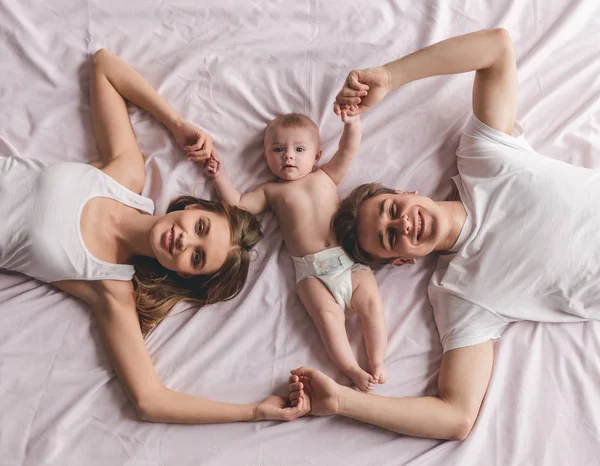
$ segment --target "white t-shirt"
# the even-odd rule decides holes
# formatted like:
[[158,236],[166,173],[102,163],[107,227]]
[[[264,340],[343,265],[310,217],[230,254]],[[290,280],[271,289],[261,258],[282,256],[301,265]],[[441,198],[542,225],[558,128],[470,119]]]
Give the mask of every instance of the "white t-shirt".
[[511,137],[489,127],[472,115],[465,128],[457,151],[459,175],[453,178],[467,213],[467,219],[456,243],[449,254],[441,255],[429,286],[429,295],[444,351],[477,344],[500,337],[500,332],[508,323],[521,320],[545,322],[574,322],[600,318],[600,171],[575,166],[538,155],[524,139],[522,127],[516,124]]

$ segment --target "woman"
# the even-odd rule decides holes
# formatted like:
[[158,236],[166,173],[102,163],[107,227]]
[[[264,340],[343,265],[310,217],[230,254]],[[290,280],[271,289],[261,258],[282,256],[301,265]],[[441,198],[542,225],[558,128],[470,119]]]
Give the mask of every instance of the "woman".
[[599,241],[600,171],[577,167],[537,154],[525,140],[521,126],[515,123],[517,104],[516,64],[511,38],[504,29],[494,29],[467,34],[438,43],[381,67],[351,72],[343,90],[338,94],[335,110],[339,112],[340,105],[348,105],[357,114],[374,106],[388,93],[409,82],[437,75],[476,71],[473,92],[473,114],[465,126],[457,152],[458,175],[454,179],[460,200],[437,202],[413,192],[404,192],[369,183],[356,189],[342,202],[334,220],[334,228],[345,251],[359,262],[378,267],[384,264],[407,265],[434,251],[442,252],[429,286],[429,295],[444,352],[438,377],[438,397],[390,398],[354,393],[310,367],[293,371],[290,388],[292,400],[305,400],[305,390],[310,394],[314,414],[340,414],[408,435],[448,439],[464,439],[470,432],[478,415],[493,369],[493,339],[498,339],[508,323],[521,320],[545,322],[574,322],[600,318]]
[[52,284],[89,304],[117,373],[140,418],[147,421],[201,423],[270,419],[291,420],[300,412],[297,408],[284,408],[285,400],[273,396],[256,405],[240,405],[214,402],[170,390],[159,381],[142,337],[160,322],[173,305],[183,299],[202,305],[230,299],[239,293],[247,277],[250,250],[262,237],[259,223],[249,214],[233,207],[184,196],[172,202],[166,215],[153,217],[153,202],[139,195],[144,184],[144,161],[128,119],[124,98],[148,111],[169,128],[177,141],[194,161],[203,161],[212,154],[212,141],[210,136],[177,115],[143,78],[117,57],[100,49],[94,56],[90,85],[92,122],[101,160],[92,164],[63,163],[50,166],[38,161],[14,156],[0,158],[0,215],[4,220],[0,227],[0,268],[21,272]]

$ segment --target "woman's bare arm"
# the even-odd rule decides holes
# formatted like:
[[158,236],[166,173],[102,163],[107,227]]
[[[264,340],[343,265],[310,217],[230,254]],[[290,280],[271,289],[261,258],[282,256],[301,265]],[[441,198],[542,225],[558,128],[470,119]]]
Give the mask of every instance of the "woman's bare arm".
[[123,185],[135,192],[141,192],[145,179],[144,160],[130,123],[125,101],[129,101],[150,113],[170,130],[181,147],[186,151],[189,158],[195,161],[202,161],[208,158],[212,152],[212,138],[206,132],[186,121],[165,102],[145,79],[120,58],[102,48],[94,54],[90,80],[90,98],[93,129],[100,155],[100,163],[93,164]]
[[148,421],[179,423],[219,423],[268,419],[275,420],[292,420],[299,416],[302,411],[299,407],[285,408],[274,396],[258,404],[236,404],[212,401],[199,397],[174,391],[163,385],[157,375],[143,339],[129,283],[116,283],[93,305],[93,313],[104,344],[118,376],[124,388],[131,400],[140,419]]

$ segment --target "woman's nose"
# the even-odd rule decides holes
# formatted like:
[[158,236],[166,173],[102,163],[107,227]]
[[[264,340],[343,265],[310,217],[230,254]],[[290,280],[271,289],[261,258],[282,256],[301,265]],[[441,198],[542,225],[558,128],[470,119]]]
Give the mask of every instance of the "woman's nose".
[[198,236],[186,234],[185,232],[182,232],[177,240],[177,247],[179,251],[184,251],[188,248],[192,248],[198,246],[201,240]]
[[183,251],[186,249],[187,245],[187,236],[182,232],[178,237],[176,242],[176,246],[179,251]]

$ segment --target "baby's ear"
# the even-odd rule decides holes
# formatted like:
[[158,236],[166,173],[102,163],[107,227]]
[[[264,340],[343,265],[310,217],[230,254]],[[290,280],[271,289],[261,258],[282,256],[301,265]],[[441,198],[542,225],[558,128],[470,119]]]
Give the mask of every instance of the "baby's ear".
[[319,162],[321,158],[322,154],[322,150],[319,150],[316,155],[315,158],[315,164]]

